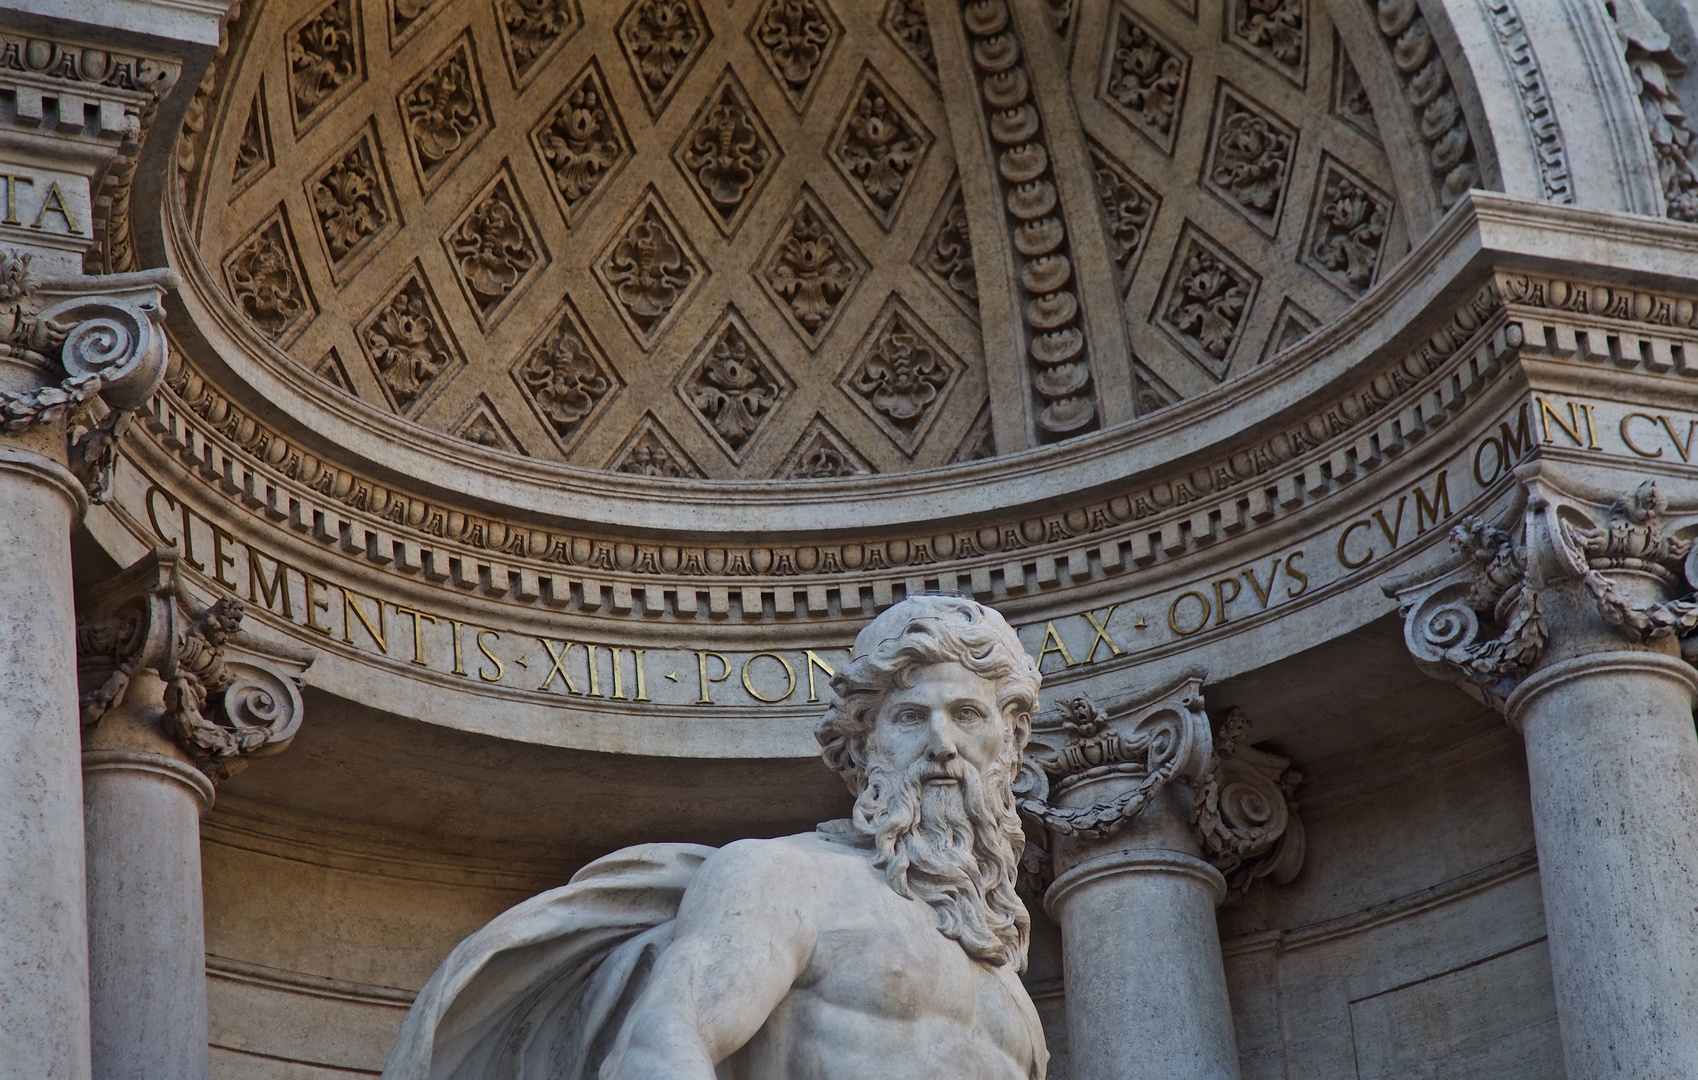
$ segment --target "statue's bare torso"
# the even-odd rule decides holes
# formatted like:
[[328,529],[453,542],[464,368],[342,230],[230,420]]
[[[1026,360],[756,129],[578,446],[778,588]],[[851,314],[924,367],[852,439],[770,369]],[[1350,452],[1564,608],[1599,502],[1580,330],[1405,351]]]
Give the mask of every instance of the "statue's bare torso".
[[[718,1076],[724,1080],[1041,1080],[1048,1059],[1036,1013],[1014,969],[976,960],[937,930],[936,914],[928,904],[898,895],[871,865],[871,852],[815,833],[774,840],[738,842],[715,854],[686,894],[674,944],[662,958],[603,1070],[604,1080]],[[716,1059],[722,1063],[710,1073],[700,1071]]]

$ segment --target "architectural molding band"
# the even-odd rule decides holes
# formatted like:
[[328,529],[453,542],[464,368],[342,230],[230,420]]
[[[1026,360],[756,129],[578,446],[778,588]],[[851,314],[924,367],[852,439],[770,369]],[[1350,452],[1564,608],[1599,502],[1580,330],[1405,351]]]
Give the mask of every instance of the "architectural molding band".
[[1155,874],[1173,875],[1194,880],[1211,896],[1217,906],[1227,897],[1227,880],[1220,870],[1197,856],[1185,852],[1162,849],[1137,849],[1104,855],[1072,867],[1056,878],[1044,895],[1045,910],[1058,919],[1071,893],[1088,886],[1124,875]]
[[84,776],[106,772],[139,774],[167,779],[183,786],[195,797],[202,814],[210,810],[215,799],[216,790],[205,773],[175,758],[151,751],[127,748],[106,748],[102,749],[86,749],[81,753]]
[[1617,651],[1572,657],[1541,668],[1531,674],[1516,687],[1505,703],[1505,717],[1516,731],[1524,733],[1527,717],[1533,714],[1543,697],[1554,694],[1571,685],[1598,676],[1624,676],[1636,680],[1671,682],[1690,698],[1694,704],[1698,704],[1698,672],[1689,661],[1659,653],[1643,651]]

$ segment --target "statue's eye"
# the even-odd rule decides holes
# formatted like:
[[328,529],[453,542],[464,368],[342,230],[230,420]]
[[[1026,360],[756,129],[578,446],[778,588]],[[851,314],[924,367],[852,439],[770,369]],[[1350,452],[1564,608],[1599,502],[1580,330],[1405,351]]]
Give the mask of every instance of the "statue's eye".
[[958,724],[968,725],[975,724],[983,720],[983,714],[977,709],[971,706],[963,706],[956,711],[955,718]]
[[916,710],[906,709],[898,712],[895,719],[898,724],[905,725],[916,725],[924,723],[925,719],[924,714]]

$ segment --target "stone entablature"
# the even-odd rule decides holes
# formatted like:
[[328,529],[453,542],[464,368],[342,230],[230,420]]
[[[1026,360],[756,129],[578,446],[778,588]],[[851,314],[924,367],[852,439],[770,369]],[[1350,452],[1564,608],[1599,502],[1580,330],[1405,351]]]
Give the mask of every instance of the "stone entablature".
[[[933,589],[969,591],[1007,610],[1049,677],[1067,683],[1125,669],[1175,672],[1200,647],[1219,678],[1305,646],[1279,627],[1292,612],[1321,605],[1329,624],[1359,625],[1389,610],[1371,586],[1443,536],[1462,514],[1495,512],[1516,462],[1531,456],[1613,459],[1669,475],[1685,475],[1681,423],[1697,412],[1678,339],[1693,310],[1674,287],[1660,292],[1592,284],[1571,257],[1560,276],[1540,276],[1540,252],[1607,225],[1619,245],[1660,244],[1668,267],[1672,229],[1477,195],[1410,264],[1363,304],[1376,322],[1326,329],[1267,376],[1175,414],[1020,459],[1016,478],[980,484],[970,505],[962,487],[974,470],[907,478],[916,495],[895,496],[878,479],[764,490],[751,484],[727,488],[716,512],[686,490],[676,496],[694,520],[728,522],[669,537],[649,529],[626,540],[512,526],[412,498],[461,534],[458,543],[349,506],[377,485],[319,464],[318,492],[263,463],[266,455],[300,472],[299,444],[281,440],[183,366],[154,401],[151,424],[120,473],[117,512],[134,544],[178,543],[187,520],[198,560],[251,605],[254,617],[345,657],[351,666],[322,669],[332,683],[359,670],[477,690],[478,704],[463,713],[425,702],[445,722],[595,748],[627,745],[602,719],[650,730],[669,748],[805,746],[800,720],[858,620],[907,594]],[[1092,481],[1128,459],[1211,460],[1207,442],[1254,438],[1215,453],[1226,467],[1261,446],[1266,472],[1238,481],[1238,491],[1147,514],[1153,469],[1132,474],[1118,496]],[[991,520],[1005,493],[1012,511],[987,542],[1015,529],[1022,549],[942,558],[931,527],[917,538],[901,522],[908,507],[928,500]],[[750,547],[733,520],[804,519],[822,530],[790,550]],[[800,549],[882,552],[884,566],[797,573]],[[1316,442],[1278,465],[1262,427],[1249,421],[1252,395],[1283,417],[1284,439]],[[1071,486],[1092,493],[1073,508],[1020,516],[1019,493]],[[664,485],[603,476],[596,482],[614,499],[655,499]],[[480,533],[523,538],[524,556],[465,542]],[[679,573],[686,549],[706,568],[709,547],[725,552],[718,574]],[[706,698],[719,708],[677,740],[683,714]],[[589,720],[563,729],[547,717],[566,699]],[[1431,295],[1438,272],[1467,290],[1460,304]],[[1656,457],[1662,423],[1664,414],[1675,441]],[[774,627],[785,628],[785,648],[767,655]],[[418,461],[418,447],[393,447],[397,461]],[[848,498],[862,528],[841,527]],[[494,698],[525,704],[498,718]],[[572,563],[531,557],[568,550]],[[739,555],[748,574],[723,572]],[[1445,440],[1419,437],[1444,423]]]

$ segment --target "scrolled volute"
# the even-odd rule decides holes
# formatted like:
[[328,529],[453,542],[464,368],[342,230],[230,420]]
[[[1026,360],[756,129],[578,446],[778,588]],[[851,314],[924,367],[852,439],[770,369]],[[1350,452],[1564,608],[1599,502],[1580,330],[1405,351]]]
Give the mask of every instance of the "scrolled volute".
[[215,783],[240,770],[248,758],[283,750],[299,730],[304,709],[297,682],[313,654],[297,647],[268,645],[241,629],[245,606],[232,596],[204,606],[186,589],[176,551],[159,548],[108,584],[78,619],[79,665],[92,687],[81,699],[84,728],[94,728],[112,708],[125,700],[137,671],[153,669],[165,684],[161,727]]
[[1287,758],[1244,745],[1250,727],[1243,711],[1235,707],[1227,712],[1206,777],[1193,785],[1196,793],[1190,820],[1204,856],[1227,878],[1227,903],[1242,896],[1258,880],[1269,877],[1280,885],[1291,882],[1300,869],[1305,855],[1305,836],[1293,794],[1302,778]]

